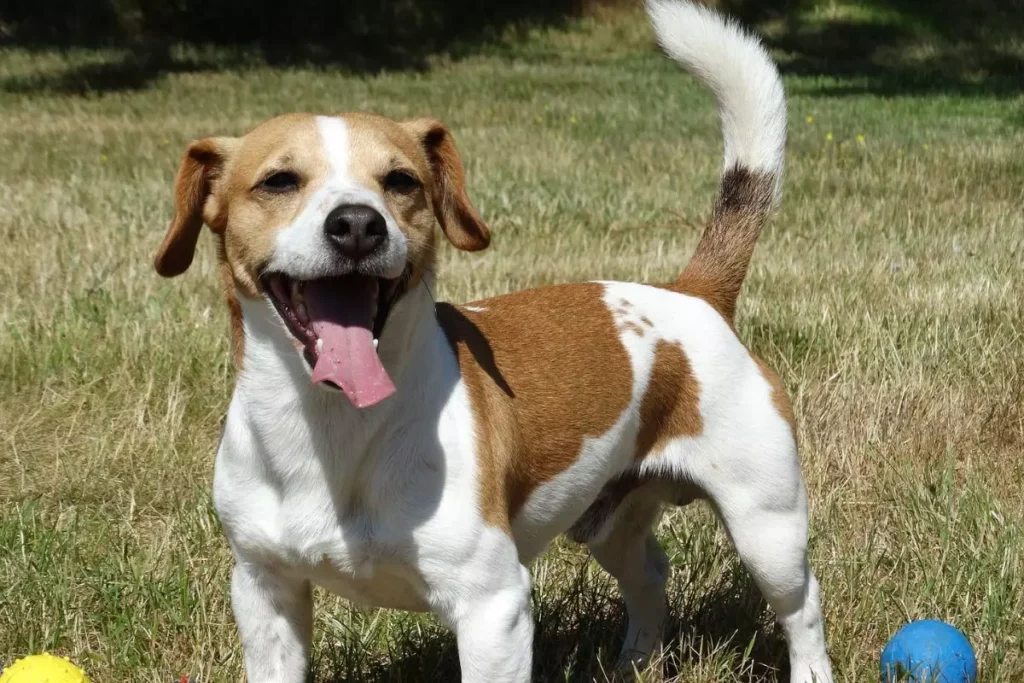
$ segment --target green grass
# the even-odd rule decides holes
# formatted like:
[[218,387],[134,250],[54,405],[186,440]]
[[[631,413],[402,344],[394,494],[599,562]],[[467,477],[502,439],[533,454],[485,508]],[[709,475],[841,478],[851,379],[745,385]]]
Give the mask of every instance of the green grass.
[[[327,68],[239,67],[218,52],[226,67],[162,74],[144,88],[68,96],[59,88],[70,72],[117,61],[115,52],[0,50],[0,582],[0,660],[44,650],[68,654],[100,681],[167,681],[187,672],[205,682],[240,680],[240,651],[226,600],[230,558],[210,503],[212,461],[231,386],[226,320],[209,239],[188,275],[173,282],[158,279],[149,262],[170,217],[172,176],[187,140],[209,134],[237,134],[275,113],[370,109],[395,117],[438,116],[454,130],[467,163],[471,194],[496,235],[492,248],[479,256],[445,252],[440,287],[443,298],[459,301],[551,282],[601,278],[646,280],[673,277],[685,264],[709,213],[720,167],[721,142],[710,98],[652,49],[641,17],[627,13],[605,23],[582,21],[491,46],[475,57],[436,60],[430,71],[354,76]],[[813,558],[823,589],[830,646],[840,681],[875,680],[879,649],[902,622],[923,617],[945,618],[963,629],[976,647],[984,682],[1024,678],[1024,377],[1024,99],[1019,92],[933,87],[910,96],[875,90],[863,76],[787,76],[791,130],[784,203],[761,240],[741,303],[739,326],[745,341],[781,373],[794,398],[812,510]],[[781,635],[708,510],[693,506],[669,514],[659,531],[674,564],[667,672],[676,681],[775,680],[787,661]],[[619,646],[624,616],[614,588],[578,546],[559,542],[535,567],[538,681],[600,681]],[[351,608],[320,594],[314,655],[317,680],[452,680],[458,664],[453,639],[428,617]],[[199,52],[182,47],[176,55],[186,66]]]

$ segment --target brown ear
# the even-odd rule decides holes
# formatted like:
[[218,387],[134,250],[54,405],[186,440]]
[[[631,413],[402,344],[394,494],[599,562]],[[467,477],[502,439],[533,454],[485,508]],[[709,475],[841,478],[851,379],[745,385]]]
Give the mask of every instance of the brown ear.
[[432,174],[432,199],[436,217],[447,238],[456,248],[467,251],[477,251],[486,248],[490,242],[490,231],[471,203],[465,189],[465,175],[460,156],[455,146],[453,137],[443,123],[432,119],[419,119],[404,123],[407,130],[420,141],[429,162]]
[[[191,264],[204,219],[204,214],[218,214],[217,210],[205,211],[208,202],[212,184],[222,171],[228,154],[236,142],[234,138],[206,138],[190,144],[182,158],[175,183],[175,214],[154,259],[155,268],[162,277],[172,277],[183,273]],[[208,221],[215,230],[224,226],[214,225],[217,215],[208,215]]]

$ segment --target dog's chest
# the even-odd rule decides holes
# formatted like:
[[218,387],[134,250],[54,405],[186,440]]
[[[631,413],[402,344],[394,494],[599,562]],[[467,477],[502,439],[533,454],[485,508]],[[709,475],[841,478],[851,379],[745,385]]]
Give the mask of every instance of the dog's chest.
[[420,569],[424,549],[438,540],[436,515],[442,499],[446,472],[438,463],[442,453],[430,440],[409,430],[373,430],[373,439],[352,425],[324,419],[298,419],[295,411],[278,408],[274,420],[260,419],[256,425],[247,418],[256,412],[251,403],[231,409],[217,463],[215,489],[217,512],[237,554],[259,562],[272,564],[324,587],[354,602],[415,611],[428,610],[428,588]]
[[313,485],[278,496],[272,491],[240,493],[250,501],[264,499],[265,505],[240,505],[236,496],[219,496],[218,509],[236,548],[248,557],[280,567],[289,573],[297,574],[353,602],[377,606],[419,611],[428,609],[426,586],[415,564],[415,542],[406,526],[373,510],[355,506],[345,509],[327,492]]
[[368,605],[418,611],[427,611],[427,588],[415,565],[413,537],[392,520],[379,518],[368,510],[354,509],[332,515],[319,514],[314,518],[305,503],[281,511],[282,526],[279,547],[283,560],[305,575],[313,582],[351,601]]

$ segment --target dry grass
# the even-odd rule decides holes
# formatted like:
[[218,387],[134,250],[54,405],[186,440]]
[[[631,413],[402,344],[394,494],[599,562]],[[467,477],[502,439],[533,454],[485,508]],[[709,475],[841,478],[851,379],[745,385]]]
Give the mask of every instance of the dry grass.
[[[148,262],[169,218],[171,178],[185,141],[204,134],[240,132],[271,114],[294,110],[372,109],[396,117],[432,114],[450,123],[466,157],[473,195],[497,238],[482,256],[446,254],[440,294],[457,301],[559,280],[669,278],[683,267],[710,208],[720,162],[720,141],[710,99],[649,49],[641,20],[606,25],[584,23],[421,73],[355,77],[327,70],[262,68],[168,75],[149,89],[72,97],[27,87],[81,64],[109,59],[105,53],[0,52],[0,83],[18,86],[0,94],[0,292],[0,660],[48,649],[72,656],[99,681],[165,681],[187,672],[205,682],[240,680],[240,653],[226,601],[229,557],[209,501],[212,459],[231,384],[225,312],[218,298],[209,242],[191,272],[176,282],[158,280]],[[1024,141],[1019,96],[827,96],[839,80],[790,77],[791,133],[785,203],[760,243],[741,308],[739,328],[747,342],[781,372],[795,399],[813,515],[813,555],[824,593],[831,648],[841,681],[873,680],[880,646],[908,618],[939,617],[962,627],[977,649],[984,681],[1018,681],[1024,677],[1024,536],[1024,281]],[[661,529],[675,567],[668,669],[677,681],[775,680],[787,658],[770,616],[706,509],[673,511]],[[536,565],[537,680],[600,680],[621,635],[622,613],[613,588],[580,548],[559,544]],[[428,618],[376,611],[358,612],[321,595],[315,647],[316,680],[453,680],[457,666],[453,640]]]

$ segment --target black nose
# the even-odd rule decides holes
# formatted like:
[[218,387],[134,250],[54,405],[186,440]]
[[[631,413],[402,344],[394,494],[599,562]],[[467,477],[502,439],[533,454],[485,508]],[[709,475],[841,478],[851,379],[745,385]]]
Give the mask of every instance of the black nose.
[[387,227],[384,217],[372,207],[364,205],[341,205],[332,210],[325,219],[324,231],[328,239],[343,254],[354,260],[358,260],[367,256],[380,247],[387,240]]

